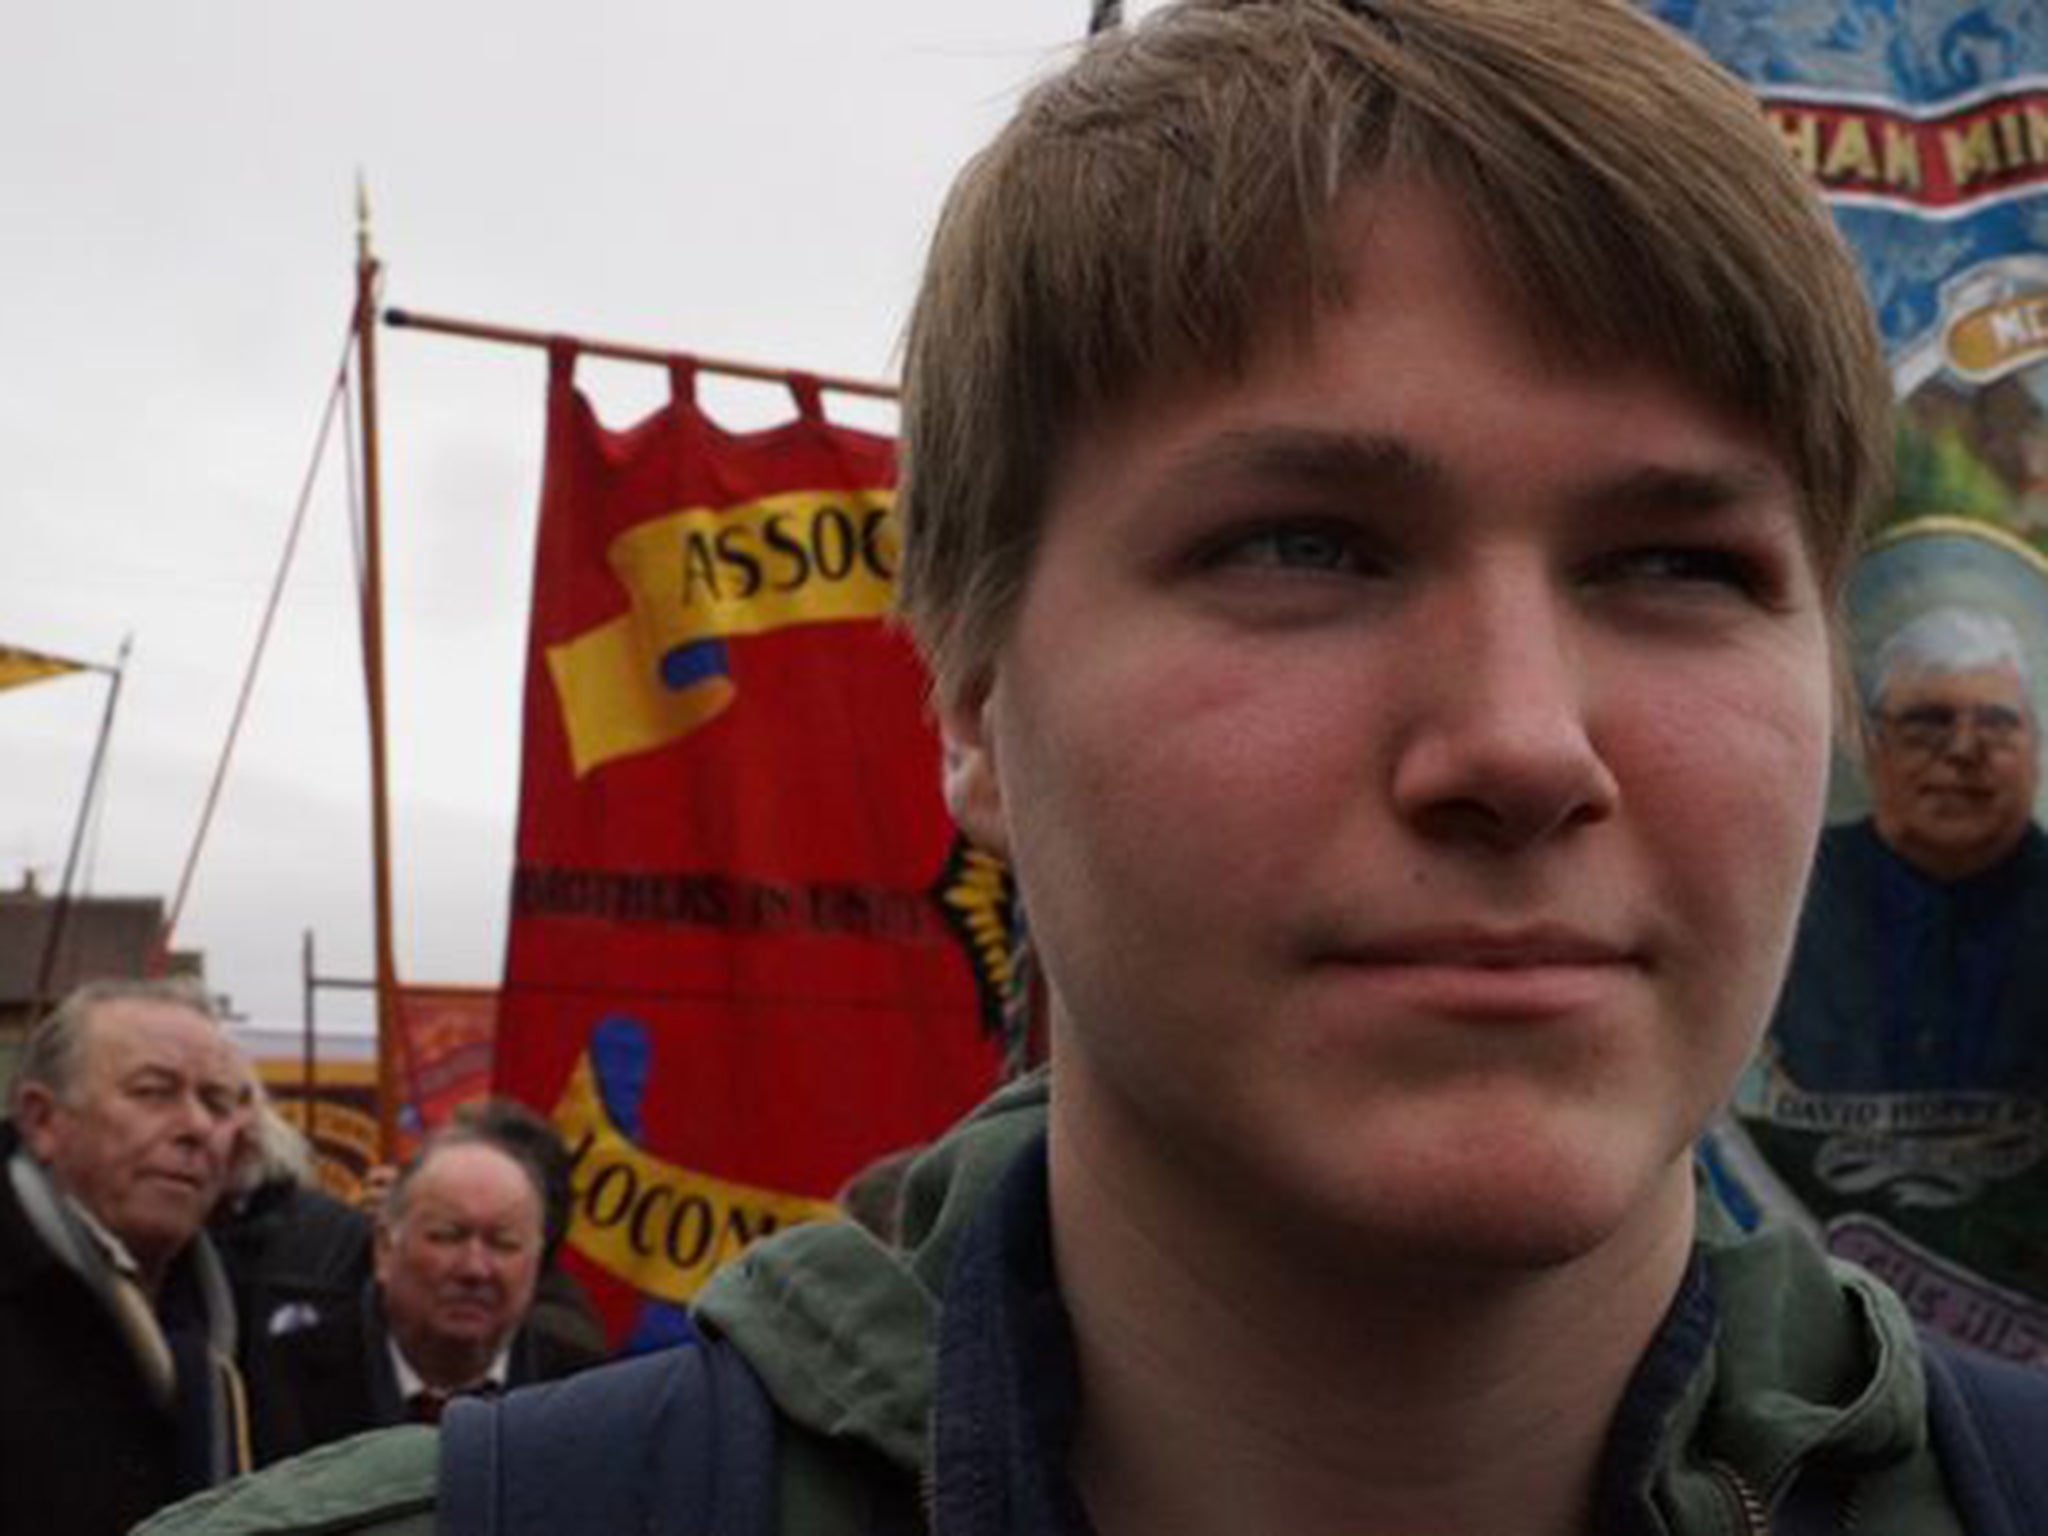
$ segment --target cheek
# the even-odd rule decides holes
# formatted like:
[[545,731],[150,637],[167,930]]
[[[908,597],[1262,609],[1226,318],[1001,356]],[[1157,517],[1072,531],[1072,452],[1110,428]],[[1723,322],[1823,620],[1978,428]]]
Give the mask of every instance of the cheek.
[[1890,810],[1907,802],[1908,778],[1889,759],[1877,753],[1872,753],[1866,765],[1866,774],[1873,806],[1880,810]]
[[1011,736],[1012,805],[1022,866],[1040,863],[1043,890],[1089,889],[1106,882],[1141,887],[1153,902],[1216,902],[1228,896],[1216,877],[1227,870],[1238,888],[1260,885],[1271,868],[1291,868],[1301,851],[1292,823],[1312,824],[1330,791],[1356,798],[1370,771],[1362,750],[1333,768],[1340,699],[1309,668],[1266,669],[1247,657],[1153,641],[1102,650],[1111,660],[1064,671],[1040,696],[1025,696]]
[[139,1162],[179,1136],[185,1125],[183,1114],[173,1110],[147,1110],[110,1115],[106,1122],[106,1144],[114,1148],[116,1158],[125,1162]]
[[1692,679],[1674,675],[1642,714],[1653,726],[1633,745],[1633,818],[1655,850],[1659,878],[1667,887],[1673,916],[1691,930],[1688,946],[1733,985],[1773,989],[1792,936],[1823,817],[1829,761],[1829,707],[1825,687],[1800,688],[1800,670],[1788,662],[1782,672]]
[[2038,774],[2031,762],[2021,761],[2008,774],[2005,781],[2010,800],[2017,812],[2026,815],[2031,815],[2038,788]]
[[93,1149],[89,1164],[94,1168],[93,1177],[107,1186],[133,1184],[143,1167],[170,1138],[161,1116],[110,1116],[103,1121],[94,1139],[84,1144]]
[[1229,1032],[1229,1021],[1263,1005],[1272,959],[1317,870],[1328,869],[1331,845],[1370,800],[1371,764],[1366,745],[1338,746],[1346,713],[1296,671],[1255,668],[1223,656],[1207,667],[1166,666],[1155,648],[1150,667],[1063,675],[1057,710],[1038,710],[1016,737],[1022,774],[1012,800],[1015,859],[1057,1008],[1054,1028],[1074,1031],[1089,1058],[1148,1076],[1159,1070],[1156,1052],[1182,1055],[1209,1031]]
[[445,1256],[437,1249],[424,1246],[404,1254],[402,1263],[395,1261],[392,1266],[393,1277],[400,1286],[416,1295],[428,1294],[437,1289],[445,1277],[449,1266]]

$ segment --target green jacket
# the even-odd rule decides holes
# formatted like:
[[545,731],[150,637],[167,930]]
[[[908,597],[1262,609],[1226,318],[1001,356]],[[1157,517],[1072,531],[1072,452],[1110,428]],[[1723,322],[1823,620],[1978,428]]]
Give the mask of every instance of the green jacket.
[[[1802,1235],[1786,1230],[1745,1237],[1725,1228],[1704,1198],[1700,1242],[1716,1293],[1717,1332],[1709,1355],[1657,1431],[1662,1448],[1649,1493],[1671,1536],[1743,1536],[1766,1529],[1745,1511],[1784,1487],[1792,1472],[1819,1457],[1850,1480],[1856,1536],[1960,1536],[1928,1439],[1917,1340],[1900,1302],[1868,1275],[1830,1262]],[[788,1536],[850,1536],[863,1529],[872,1489],[923,1475],[939,1297],[954,1243],[1001,1172],[1044,1131],[1044,1085],[1030,1080],[998,1094],[917,1163],[906,1188],[905,1251],[893,1253],[850,1224],[802,1227],[762,1244],[722,1272],[699,1299],[697,1316],[747,1354],[783,1416],[780,1529]],[[229,1536],[263,1532],[424,1536],[431,1531],[438,1443],[431,1429],[388,1430],[328,1447],[179,1505],[140,1528],[137,1536]]]

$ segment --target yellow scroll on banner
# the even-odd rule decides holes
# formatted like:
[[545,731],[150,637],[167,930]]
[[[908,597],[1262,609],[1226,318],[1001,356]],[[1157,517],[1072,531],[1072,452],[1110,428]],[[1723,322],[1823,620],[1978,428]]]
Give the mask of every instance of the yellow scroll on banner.
[[625,1136],[607,1115],[588,1054],[578,1061],[552,1116],[575,1158],[575,1212],[569,1240],[579,1252],[610,1274],[648,1295],[679,1304],[690,1299],[717,1267],[753,1241],[788,1226],[841,1214],[833,1203],[723,1180],[655,1158]]
[[854,491],[793,491],[728,508],[683,509],[626,529],[608,546],[606,560],[628,599],[627,612],[546,650],[547,664],[555,686],[574,771],[579,778],[610,760],[666,745],[707,723],[732,703],[735,690],[715,649],[721,642],[796,626],[879,618],[890,610],[898,548],[890,489]]
[[626,615],[547,652],[547,662],[556,690],[574,773],[579,778],[608,761],[657,748],[684,736],[722,713],[736,693],[729,678],[718,674],[676,691],[663,686],[656,659],[640,644],[632,617]]

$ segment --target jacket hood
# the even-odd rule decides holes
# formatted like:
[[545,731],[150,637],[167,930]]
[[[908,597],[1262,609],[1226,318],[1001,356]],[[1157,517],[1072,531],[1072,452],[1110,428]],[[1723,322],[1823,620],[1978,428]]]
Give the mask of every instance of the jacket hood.
[[782,1413],[819,1435],[860,1442],[912,1473],[924,1467],[934,1380],[939,1299],[958,1237],[1012,1160],[1042,1134],[1046,1119],[1046,1084],[1042,1073],[1021,1080],[994,1095],[916,1160],[904,1182],[902,1247],[893,1249],[850,1221],[800,1226],[756,1245],[720,1270],[695,1301],[694,1316],[732,1341],[748,1359]]
[[[1708,1191],[1702,1188],[1699,1244],[1714,1287],[1716,1319],[1711,1353],[1664,1428],[1657,1497],[1678,1530],[1715,1529],[1706,1511],[1725,1507],[1731,1481],[1770,1507],[1802,1467],[1865,1483],[1928,1466],[1926,1398],[1918,1336],[1901,1300],[1870,1274],[1828,1258],[1808,1234],[1787,1224],[1739,1233]],[[1924,1492],[1902,1486],[1895,1491],[1900,1502]]]

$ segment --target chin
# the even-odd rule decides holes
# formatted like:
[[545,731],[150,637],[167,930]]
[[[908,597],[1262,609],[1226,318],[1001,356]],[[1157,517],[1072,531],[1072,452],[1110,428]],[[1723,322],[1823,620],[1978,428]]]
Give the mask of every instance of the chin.
[[487,1324],[477,1321],[473,1315],[465,1313],[452,1317],[444,1317],[438,1320],[440,1334],[447,1339],[471,1346],[490,1344],[497,1340],[502,1330],[496,1322]]
[[126,1230],[119,1233],[124,1244],[141,1256],[145,1254],[173,1255],[183,1250],[201,1230],[201,1223],[194,1212],[188,1211],[132,1222]]
[[1508,1273],[1553,1270],[1584,1259],[1611,1241],[1626,1224],[1623,1211],[1616,1205],[1538,1197],[1530,1201],[1471,1200],[1445,1199],[1436,1209],[1421,1214],[1396,1241],[1423,1263]]
[[1381,1149],[1359,1163],[1338,1195],[1347,1225],[1358,1235],[1360,1249],[1382,1263],[1392,1255],[1424,1266],[1519,1272],[1555,1269],[1587,1258],[1617,1242],[1632,1243],[1668,1222],[1690,1218],[1690,1167],[1614,1145],[1610,1138],[1502,1135],[1497,1129],[1444,1144]]

